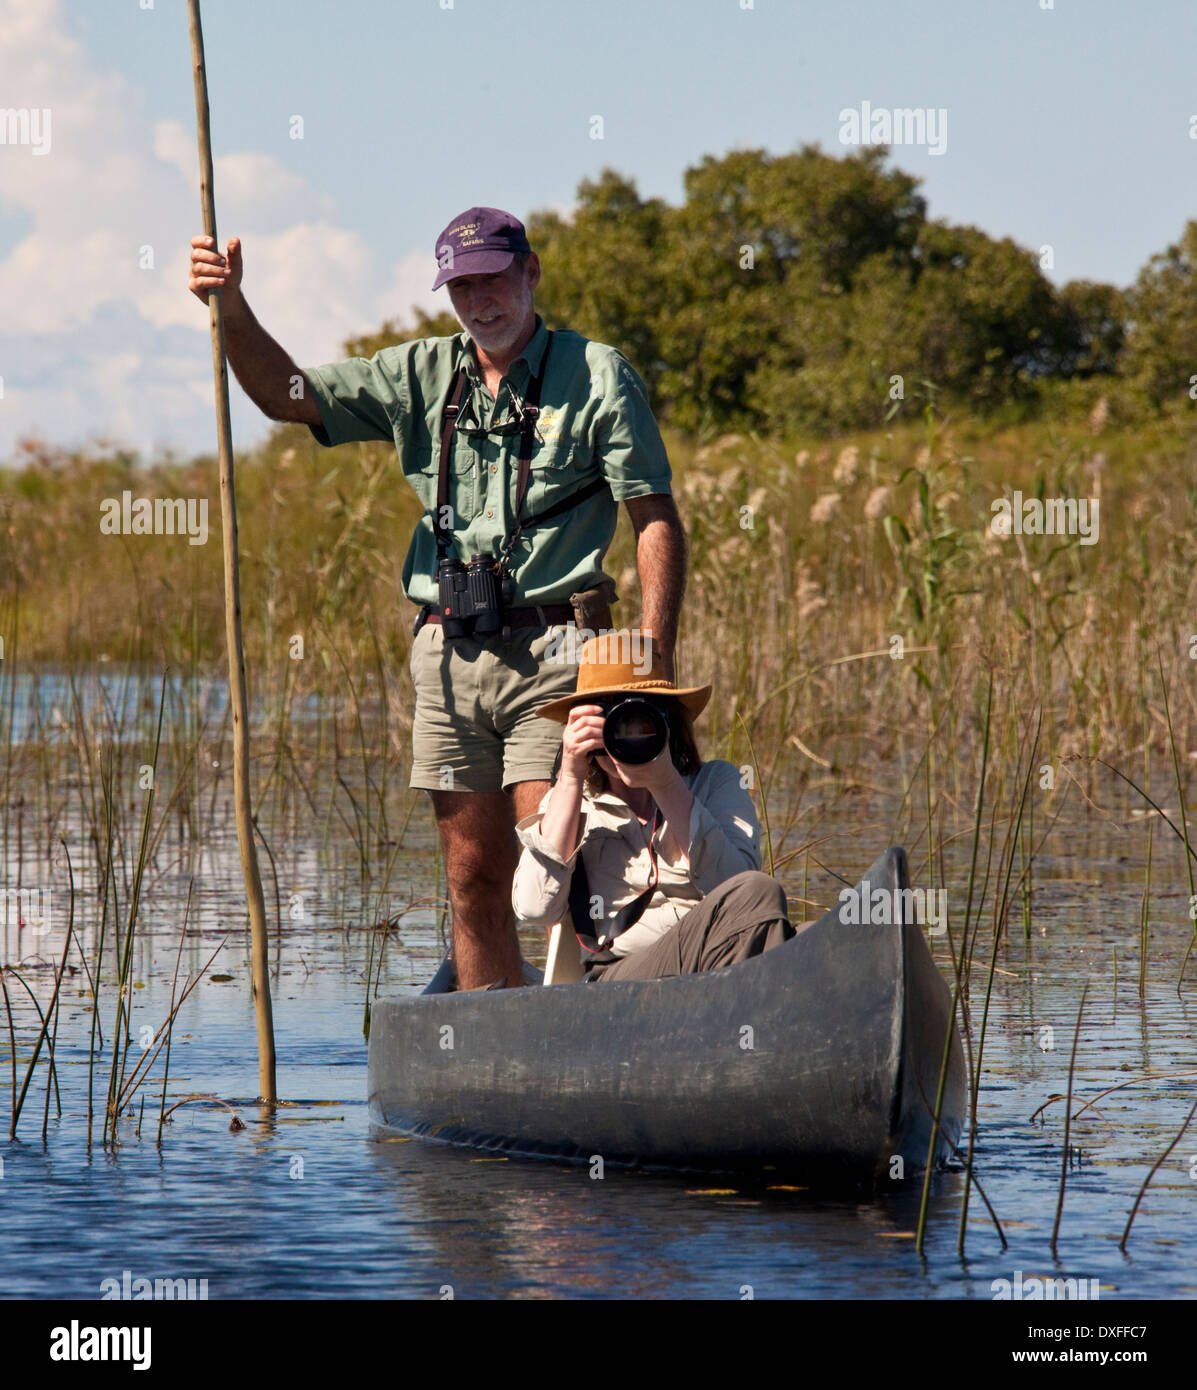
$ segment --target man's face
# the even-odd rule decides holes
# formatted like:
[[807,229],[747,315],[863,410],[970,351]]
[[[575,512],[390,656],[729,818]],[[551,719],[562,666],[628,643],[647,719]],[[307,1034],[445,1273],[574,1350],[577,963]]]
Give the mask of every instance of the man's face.
[[464,328],[479,347],[490,353],[502,352],[513,347],[524,331],[533,311],[533,292],[540,275],[538,259],[533,254],[524,268],[516,258],[503,272],[461,276],[449,282],[447,287],[454,312]]

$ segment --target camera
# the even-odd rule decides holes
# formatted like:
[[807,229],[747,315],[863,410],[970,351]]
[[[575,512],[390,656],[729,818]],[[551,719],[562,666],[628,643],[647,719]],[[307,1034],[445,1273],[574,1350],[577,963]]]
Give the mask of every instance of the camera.
[[603,727],[603,739],[607,753],[618,762],[630,765],[643,765],[652,761],[662,752],[668,741],[670,729],[668,709],[659,703],[643,697],[630,696],[613,704],[606,712]]
[[503,626],[503,605],[496,563],[491,557],[476,553],[466,567],[454,557],[446,557],[441,560],[437,573],[439,605],[445,639],[457,639],[467,636],[470,630],[476,635],[485,636],[497,631]]

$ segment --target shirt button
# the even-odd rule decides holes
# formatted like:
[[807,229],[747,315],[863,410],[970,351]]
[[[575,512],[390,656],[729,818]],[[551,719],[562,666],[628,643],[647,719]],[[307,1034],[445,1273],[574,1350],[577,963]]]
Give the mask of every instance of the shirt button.
[[497,465],[493,464],[490,467],[490,471],[493,475],[497,473]]
[[488,508],[485,515],[489,518],[493,518],[493,510]]

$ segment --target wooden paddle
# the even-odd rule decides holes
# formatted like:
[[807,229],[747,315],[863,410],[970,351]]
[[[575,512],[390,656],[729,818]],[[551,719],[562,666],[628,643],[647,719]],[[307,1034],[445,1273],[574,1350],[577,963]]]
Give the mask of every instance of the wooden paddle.
[[566,984],[580,982],[584,977],[576,936],[571,928],[560,922],[552,927],[543,981],[544,985]]
[[[228,381],[220,291],[213,288],[208,295],[217,414],[229,690],[233,732],[234,801],[238,841],[249,909],[252,949],[252,991],[256,1011],[261,1099],[271,1103],[277,1100],[275,1057],[264,898],[256,852],[249,786],[249,731],[245,664],[241,628],[237,523]],[[193,67],[204,231],[217,244],[209,111],[199,0],[188,0],[192,63]]]

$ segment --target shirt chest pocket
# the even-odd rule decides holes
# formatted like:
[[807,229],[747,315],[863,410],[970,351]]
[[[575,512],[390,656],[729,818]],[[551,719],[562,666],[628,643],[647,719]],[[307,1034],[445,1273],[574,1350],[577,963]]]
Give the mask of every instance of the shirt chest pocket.
[[[477,455],[464,437],[458,437],[455,441],[450,455],[449,504],[463,514],[462,521],[468,520],[478,506],[477,494],[479,472]],[[440,464],[440,445],[413,445],[405,471],[407,478],[419,497],[426,510],[434,509],[437,499]],[[450,522],[450,529],[455,529],[456,523]]]
[[625,839],[620,829],[610,825],[594,824],[587,828],[584,845],[584,856],[588,871],[594,878],[619,881],[624,878],[629,864],[635,857],[635,850]]
[[607,832],[611,839],[606,846],[604,863],[626,886],[639,892],[652,881],[654,873],[652,855],[646,843],[647,829],[629,820],[618,828],[610,828]]
[[[528,488],[523,514],[529,516],[554,505],[577,490],[581,484],[587,467],[585,455],[569,440],[551,440],[535,449],[530,463]],[[518,465],[518,459],[512,459],[512,473],[514,478]]]

